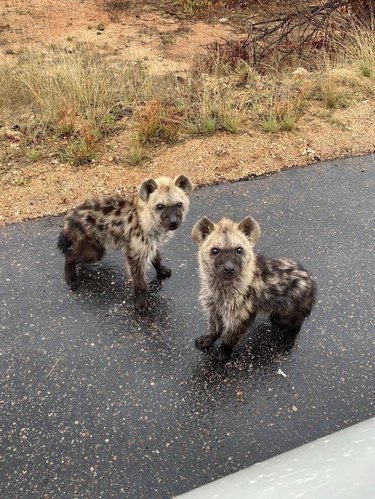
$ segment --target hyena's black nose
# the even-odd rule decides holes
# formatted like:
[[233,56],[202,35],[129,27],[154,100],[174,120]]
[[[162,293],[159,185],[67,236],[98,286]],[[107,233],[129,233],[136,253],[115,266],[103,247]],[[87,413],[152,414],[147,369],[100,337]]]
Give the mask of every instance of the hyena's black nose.
[[178,223],[177,219],[170,219],[169,221],[169,225],[170,229],[174,230],[175,229],[178,227]]
[[233,274],[235,269],[233,263],[229,261],[226,261],[224,265],[224,273],[228,274],[229,275]]

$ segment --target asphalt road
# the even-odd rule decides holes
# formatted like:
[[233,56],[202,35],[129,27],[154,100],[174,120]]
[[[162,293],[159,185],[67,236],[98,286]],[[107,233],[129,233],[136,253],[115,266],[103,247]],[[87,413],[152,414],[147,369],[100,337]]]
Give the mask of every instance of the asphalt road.
[[[55,248],[62,218],[41,219],[8,226],[0,230],[0,470],[0,496],[4,498],[117,497],[153,499],[171,497],[345,427],[373,416],[375,393],[374,352],[374,280],[375,156],[324,163],[243,182],[196,189],[189,217],[164,252],[174,273],[160,288],[153,284],[150,296],[151,311],[142,319],[134,313],[131,288],[124,274],[120,253],[109,253],[101,263],[84,269],[82,285],[77,292],[69,292],[62,278],[63,260]],[[249,214],[259,221],[262,233],[258,248],[269,256],[286,256],[301,261],[317,279],[319,294],[318,303],[291,350],[283,351],[281,339],[270,331],[268,323],[262,322],[239,343],[230,362],[224,367],[194,348],[194,338],[207,329],[196,298],[199,286],[194,246],[189,235],[196,219],[204,214],[219,219],[223,214],[239,219]]]

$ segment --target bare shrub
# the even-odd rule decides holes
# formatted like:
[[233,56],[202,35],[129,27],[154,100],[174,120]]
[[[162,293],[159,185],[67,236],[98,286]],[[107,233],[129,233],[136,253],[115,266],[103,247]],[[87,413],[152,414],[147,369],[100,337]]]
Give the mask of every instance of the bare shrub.
[[268,15],[254,16],[247,19],[248,25],[248,34],[240,40],[231,40],[224,42],[216,42],[209,47],[214,56],[223,62],[235,66],[239,60],[244,60],[255,67],[259,67],[279,64],[294,58],[303,59],[310,54],[323,49],[328,49],[332,33],[340,26],[341,18],[348,0],[330,0],[312,5],[303,0],[299,0],[295,2],[286,2],[282,12],[273,13]]

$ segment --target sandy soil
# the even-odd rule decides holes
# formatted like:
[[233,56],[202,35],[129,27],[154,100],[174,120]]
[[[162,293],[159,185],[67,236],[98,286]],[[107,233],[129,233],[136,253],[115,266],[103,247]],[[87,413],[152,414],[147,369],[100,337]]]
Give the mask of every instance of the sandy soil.
[[[0,62],[11,58],[14,52],[18,52],[25,47],[44,48],[54,44],[68,48],[78,42],[91,44],[107,55],[109,54],[129,60],[142,60],[152,71],[159,74],[168,71],[184,71],[189,68],[193,59],[204,46],[217,40],[230,38],[234,36],[229,26],[220,23],[206,24],[201,22],[193,23],[179,20],[169,15],[156,12],[147,7],[112,13],[104,10],[105,0],[27,0],[10,0],[0,7]],[[162,39],[165,34],[173,35],[173,44],[163,44]]]
[[[176,175],[183,172],[188,174],[196,184],[205,184],[273,172],[277,170],[341,156],[356,155],[375,151],[375,101],[364,100],[347,108],[335,111],[335,122],[318,119],[312,111],[303,118],[297,130],[291,133],[267,134],[254,130],[238,135],[222,134],[189,140],[173,146],[160,146],[148,163],[131,168],[119,159],[125,156],[124,141],[121,133],[108,140],[100,157],[93,165],[78,168],[54,161],[21,164],[0,178],[0,224],[64,212],[87,197],[117,192],[125,193],[135,188],[144,178],[165,174]],[[45,47],[51,44],[68,45],[79,41],[93,44],[108,55],[146,61],[154,72],[175,71],[186,71],[191,65],[194,56],[209,42],[233,36],[229,26],[221,24],[181,23],[178,19],[162,15],[149,9],[123,13],[115,17],[98,7],[99,1],[53,0],[10,0],[0,7],[0,62],[11,57],[24,46]],[[173,43],[163,44],[160,37],[175,32]]]

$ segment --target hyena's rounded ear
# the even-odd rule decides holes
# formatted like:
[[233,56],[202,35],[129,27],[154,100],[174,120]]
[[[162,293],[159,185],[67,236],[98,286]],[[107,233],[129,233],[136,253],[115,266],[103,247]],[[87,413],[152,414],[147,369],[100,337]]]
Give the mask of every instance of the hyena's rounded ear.
[[139,189],[139,196],[143,201],[147,201],[151,193],[157,189],[157,185],[154,179],[148,179],[142,183]]
[[175,185],[181,189],[182,189],[189,197],[193,189],[193,187],[192,183],[189,178],[183,175],[179,175],[175,180]]
[[253,245],[256,243],[260,236],[260,228],[258,224],[252,217],[248,216],[240,222],[238,227],[240,231],[242,231]]
[[198,221],[194,226],[192,232],[192,238],[194,242],[198,245],[200,245],[204,240],[214,229],[214,224],[206,217],[204,217]]

